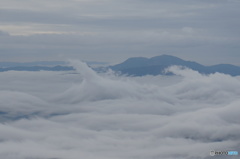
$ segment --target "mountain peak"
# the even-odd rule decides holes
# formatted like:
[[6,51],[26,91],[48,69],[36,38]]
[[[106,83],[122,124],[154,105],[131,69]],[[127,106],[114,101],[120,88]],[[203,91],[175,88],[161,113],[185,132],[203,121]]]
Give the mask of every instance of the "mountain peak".
[[165,65],[174,64],[178,65],[176,64],[180,65],[185,62],[187,62],[177,57],[169,55],[159,55],[161,56],[156,56],[149,59],[150,65]]
[[164,55],[155,56],[149,59],[156,58],[176,58],[181,59],[175,56],[163,54]]
[[136,76],[151,75],[155,75],[162,74],[163,70],[164,70],[170,66],[175,65],[187,67],[198,72],[206,74],[218,72],[233,75],[233,76],[240,75],[240,67],[231,65],[223,65],[205,66],[195,62],[190,61],[186,61],[177,57],[169,55],[163,55],[157,56],[150,58],[138,57],[134,58],[130,58],[125,61],[124,62],[117,65],[111,66],[109,67],[114,70],[122,72],[124,74],[134,75]]

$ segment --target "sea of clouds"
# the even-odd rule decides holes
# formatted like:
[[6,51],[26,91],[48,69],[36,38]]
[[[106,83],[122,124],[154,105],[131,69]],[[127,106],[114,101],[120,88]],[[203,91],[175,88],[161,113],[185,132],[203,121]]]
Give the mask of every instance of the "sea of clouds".
[[175,76],[152,76],[134,77],[120,76],[110,72],[103,74],[98,74],[82,62],[72,60],[71,64],[76,68],[77,72],[52,72],[44,71],[36,72],[10,71],[0,73],[0,159],[7,159],[197,159],[220,158],[236,158],[240,157],[219,156],[211,157],[209,154],[210,150],[217,150],[222,151],[231,150],[240,151],[240,78],[218,73],[207,75],[202,75],[192,70],[175,66],[171,67],[166,71],[174,72]]

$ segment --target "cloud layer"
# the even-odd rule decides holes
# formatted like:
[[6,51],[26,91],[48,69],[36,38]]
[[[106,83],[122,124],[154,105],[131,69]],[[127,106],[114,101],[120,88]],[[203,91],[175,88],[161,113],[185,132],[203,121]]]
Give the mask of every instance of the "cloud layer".
[[120,77],[113,74],[97,74],[81,62],[72,61],[72,65],[77,69],[78,74],[67,74],[63,72],[19,72],[13,71],[1,73],[0,79],[2,83],[0,87],[0,115],[1,119],[0,130],[0,158],[11,159],[77,159],[81,158],[98,159],[128,159],[137,158],[143,159],[147,158],[154,159],[165,158],[169,159],[182,158],[188,159],[197,158],[208,159],[210,150],[240,150],[240,119],[239,114],[240,78],[217,73],[206,76],[190,70],[172,66],[169,71],[174,72],[177,76]]

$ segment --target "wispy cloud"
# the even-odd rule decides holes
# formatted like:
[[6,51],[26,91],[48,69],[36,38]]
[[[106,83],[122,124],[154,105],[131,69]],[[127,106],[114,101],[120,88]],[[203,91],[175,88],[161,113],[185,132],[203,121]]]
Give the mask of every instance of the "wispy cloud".
[[240,83],[239,78],[217,73],[205,76],[191,70],[172,67],[168,69],[179,76],[168,76],[120,77],[108,74],[100,75],[95,73],[83,63],[73,61],[72,65],[77,68],[78,74],[65,74],[65,72],[23,72],[11,71],[1,73],[0,98],[1,121],[0,128],[1,133],[0,140],[0,158],[10,159],[15,158],[23,159],[30,158],[41,158],[45,159],[56,158],[61,159],[98,158],[113,158],[117,159],[124,158],[173,158],[208,158],[210,150],[239,150],[240,138],[239,98],[240,93],[239,89]]

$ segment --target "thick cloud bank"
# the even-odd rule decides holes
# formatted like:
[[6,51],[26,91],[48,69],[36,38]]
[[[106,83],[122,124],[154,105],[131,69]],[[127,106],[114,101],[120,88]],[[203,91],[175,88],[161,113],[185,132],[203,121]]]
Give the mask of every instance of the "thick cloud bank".
[[210,150],[233,150],[240,151],[240,88],[240,78],[217,73],[206,76],[185,68],[185,69],[175,66],[166,70],[172,72],[177,76],[121,77],[111,73],[98,75],[81,62],[73,61],[72,65],[77,69],[77,73],[55,72],[22,72],[12,71],[1,73],[0,78],[1,82],[0,89],[0,158],[9,159],[77,159],[81,158],[94,159],[194,159],[221,158],[231,158],[226,156],[209,157]]

